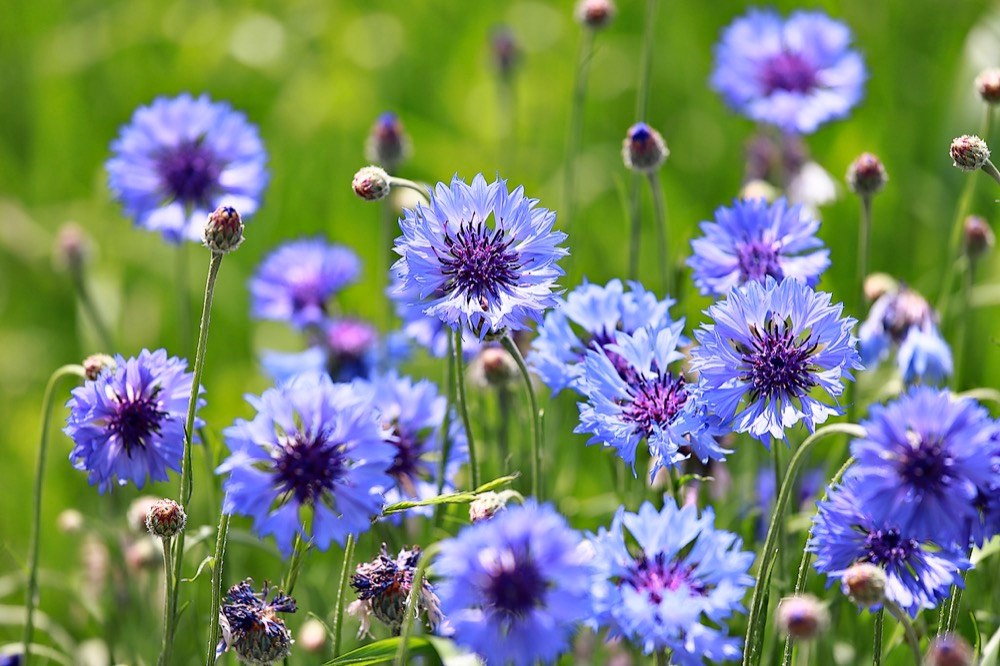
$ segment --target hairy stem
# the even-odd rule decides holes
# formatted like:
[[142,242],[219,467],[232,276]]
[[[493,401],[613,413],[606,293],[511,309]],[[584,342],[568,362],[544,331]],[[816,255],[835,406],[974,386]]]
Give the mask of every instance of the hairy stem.
[[333,644],[333,657],[340,657],[341,641],[346,592],[351,573],[355,543],[353,534],[348,534],[344,547],[344,558],[339,581],[337,598],[334,611]]
[[479,488],[479,473],[474,435],[472,429],[471,420],[469,415],[465,385],[464,366],[462,355],[462,329],[456,329],[453,333],[453,352],[458,403],[459,410],[463,420],[468,445],[471,488]]
[[212,581],[212,597],[210,613],[209,639],[206,657],[206,666],[213,666],[216,661],[216,649],[220,639],[219,615],[221,608],[221,601],[223,593],[223,571],[230,517],[226,512],[220,512],[220,518],[217,530],[217,538],[213,558]]
[[673,267],[671,261],[668,242],[668,215],[666,202],[659,176],[659,172],[655,171],[648,174],[648,181],[654,205],[654,213],[657,231],[657,248],[661,271],[661,278],[665,296],[671,296],[673,291]]

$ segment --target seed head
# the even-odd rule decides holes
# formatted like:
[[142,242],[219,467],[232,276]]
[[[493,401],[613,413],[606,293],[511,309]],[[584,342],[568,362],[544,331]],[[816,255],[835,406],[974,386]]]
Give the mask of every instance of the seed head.
[[113,373],[116,367],[114,358],[106,354],[93,354],[82,361],[86,379],[93,381],[97,379],[106,368]]
[[227,206],[221,206],[208,216],[203,235],[204,244],[215,254],[224,254],[236,250],[244,240],[244,227],[240,215],[234,208]]
[[973,650],[967,641],[957,634],[942,634],[932,640],[925,658],[925,666],[972,666],[974,658]]
[[968,216],[964,222],[964,235],[963,242],[966,255],[971,259],[975,260],[987,253],[995,244],[995,235],[988,222],[980,216]]
[[383,199],[389,195],[391,187],[388,173],[383,169],[377,166],[368,166],[360,169],[355,175],[352,182],[352,188],[359,197],[367,201],[377,201]]
[[617,9],[611,0],[580,0],[576,8],[576,17],[579,22],[586,27],[594,30],[598,30],[607,27],[613,19]]
[[885,597],[885,591],[887,580],[886,576],[882,568],[870,563],[860,562],[853,565],[845,571],[842,577],[842,591],[853,601],[861,607],[868,608],[881,604]]
[[975,79],[975,86],[977,91],[981,97],[987,104],[994,105],[1000,103],[1000,68],[989,68],[981,72]]
[[623,143],[622,153],[625,166],[631,170],[644,173],[650,173],[658,170],[669,155],[669,151],[664,140],[658,131],[643,122],[639,122],[630,127]]
[[847,171],[846,180],[851,190],[860,196],[870,196],[882,191],[888,179],[887,172],[878,157],[870,153],[863,153],[851,163]]
[[830,620],[826,607],[817,599],[810,595],[798,595],[782,599],[777,610],[777,624],[780,631],[798,641],[807,641],[814,640],[828,628]]
[[184,509],[175,501],[168,499],[160,499],[153,503],[148,510],[145,523],[148,530],[152,535],[162,538],[170,538],[182,532],[186,524],[186,515]]
[[953,160],[954,166],[964,171],[974,171],[982,168],[990,156],[990,151],[985,141],[979,137],[972,135],[963,135],[953,140],[950,147],[950,155]]

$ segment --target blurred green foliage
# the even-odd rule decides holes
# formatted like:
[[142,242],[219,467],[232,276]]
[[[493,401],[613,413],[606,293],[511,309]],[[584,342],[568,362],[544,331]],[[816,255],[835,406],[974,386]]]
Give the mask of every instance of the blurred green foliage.
[[[261,211],[248,223],[246,245],[225,260],[216,296],[205,381],[208,406],[202,413],[215,437],[233,418],[250,414],[241,395],[267,387],[254,358],[261,347],[295,348],[296,338],[278,326],[250,322],[245,284],[261,255],[283,240],[320,232],[355,249],[366,263],[364,281],[341,295],[344,310],[384,322],[377,208],[354,198],[348,183],[363,159],[364,138],[378,112],[396,110],[412,138],[415,153],[400,175],[433,182],[453,175],[500,174],[557,210],[579,34],[570,0],[493,2],[330,2],[323,0],[224,2],[205,0],[13,0],[0,19],[0,312],[0,442],[3,447],[0,575],[0,596],[5,604],[21,604],[18,576],[25,562],[41,393],[50,371],[95,351],[135,352],[161,346],[185,356],[178,330],[176,251],[154,235],[133,228],[107,193],[103,166],[110,142],[135,108],[159,95],[190,91],[229,101],[259,125],[270,156],[271,182]],[[970,84],[980,67],[1000,64],[1000,7],[980,1],[828,2],[815,3],[851,26],[871,72],[865,100],[852,116],[807,138],[814,157],[839,181],[850,161],[863,150],[878,153],[890,173],[889,187],[876,199],[871,269],[892,273],[935,300],[947,265],[946,243],[964,178],[981,178],[972,210],[993,221],[995,191],[984,177],[951,169],[946,147],[953,136],[978,131],[983,109]],[[747,4],[664,2],[659,12],[648,121],[663,133],[672,151],[662,176],[670,209],[673,253],[680,254],[699,223],[736,195],[743,176],[743,145],[754,126],[730,113],[707,85],[715,37]],[[617,20],[596,40],[578,168],[579,196],[568,287],[585,275],[598,283],[626,273],[627,255],[620,142],[633,116],[644,2],[621,0]],[[65,460],[71,443],[56,431],[45,479],[42,607],[78,641],[101,636],[102,613],[123,659],[156,655],[159,607],[156,570],[129,575],[129,597],[88,599],[86,573],[80,564],[82,536],[55,530],[57,514],[73,507],[101,529],[119,528],[134,487],[101,498]],[[549,411],[550,489],[577,526],[595,528],[614,509],[605,454],[572,435],[573,400],[561,399]],[[81,224],[93,243],[88,279],[100,307],[114,327],[119,349],[100,351],[93,329],[76,304],[69,278],[53,258],[54,233],[67,220]],[[822,233],[834,263],[820,285],[863,317],[855,296],[857,201],[844,190],[838,202],[823,209]],[[965,385],[997,386],[1000,375],[996,287],[978,292],[987,305],[974,312]],[[753,473],[764,453],[744,447],[732,459],[733,489],[718,505],[719,525],[752,535]],[[300,626],[308,610],[324,616],[333,602],[340,553],[311,554],[300,585]],[[273,548],[237,531],[225,578],[279,579],[284,570]],[[522,49],[510,99],[503,96],[490,56],[489,34],[500,23],[511,27]],[[192,527],[214,523],[218,497],[205,483],[210,463],[199,453]],[[207,250],[186,247],[190,298],[197,303],[208,260]],[[201,637],[207,598],[203,590],[182,619],[182,630]],[[706,302],[685,281],[684,315],[696,323]],[[1000,283],[996,260],[988,260],[978,276],[980,286]],[[646,243],[642,275],[658,276],[651,243]],[[0,643],[18,639],[20,628],[0,622]],[[361,540],[359,558],[371,555],[382,533]],[[181,652],[191,664],[203,647],[192,638]],[[966,598],[988,600],[995,578]],[[207,551],[195,543],[189,572]],[[420,369],[438,380],[444,371],[425,363]],[[173,484],[151,489],[172,496]],[[847,608],[850,631],[861,631]],[[778,577],[792,578],[794,563]],[[356,624],[345,630],[350,646]],[[783,12],[797,4],[780,0]]]

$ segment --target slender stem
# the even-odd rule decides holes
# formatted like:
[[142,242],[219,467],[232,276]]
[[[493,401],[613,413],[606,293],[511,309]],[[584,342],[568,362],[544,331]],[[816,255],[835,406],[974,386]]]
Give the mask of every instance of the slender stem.
[[352,564],[355,544],[354,535],[348,534],[344,547],[344,558],[338,588],[338,593],[334,612],[333,643],[333,657],[340,657],[341,641],[346,592]]
[[981,168],[982,172],[983,171],[992,178],[1000,185],[1000,172],[996,167],[991,161],[992,160],[987,159]]
[[[800,595],[804,589],[808,574],[808,569],[812,556],[812,552],[808,550],[808,545],[813,538],[815,522],[810,527],[805,541],[796,579],[793,595]],[[851,456],[841,467],[830,480],[828,487],[834,487],[839,483],[845,473],[856,460]],[[789,635],[785,641],[782,666],[791,666],[792,660],[792,652],[794,643]],[[829,494],[824,491],[821,501],[825,501]]]
[[419,183],[408,179],[391,176],[389,178],[390,187],[399,187],[409,189],[414,191],[421,195],[428,204],[430,201],[430,188],[427,184]]
[[877,613],[875,617],[873,632],[873,666],[881,666],[882,662],[884,623],[885,608],[883,607]]
[[[775,488],[782,488],[782,473],[780,455],[780,447],[784,444],[772,438],[771,447],[775,480]],[[786,555],[784,547],[786,539],[784,523],[783,521],[778,524],[777,544],[778,546],[778,567],[783,572],[787,570],[786,563]],[[794,481],[789,482],[794,484]]]
[[176,600],[172,592],[174,586],[171,549],[172,538],[162,538],[162,547],[164,566],[164,589],[163,630],[161,645],[161,651],[158,664],[165,664],[169,663],[172,650],[172,638],[170,634],[171,626],[170,618],[174,617]]
[[838,423],[825,426],[818,429],[804,441],[795,452],[788,466],[774,506],[764,544],[759,559],[758,573],[752,596],[744,645],[743,666],[752,666],[759,662],[760,656],[757,651],[758,639],[764,629],[766,622],[766,609],[764,605],[770,572],[777,554],[779,528],[802,462],[815,443],[824,438],[838,434],[847,434],[859,437],[864,436],[865,430],[860,426],[853,424],[842,424]]
[[25,603],[25,622],[23,639],[24,647],[24,664],[30,664],[34,625],[34,615],[38,594],[38,566],[40,551],[41,527],[41,506],[44,477],[44,470],[47,452],[54,394],[57,385],[62,378],[69,376],[86,377],[83,366],[73,364],[60,367],[49,378],[43,397],[39,443],[33,492],[32,528],[28,559],[28,579]]
[[574,209],[576,201],[575,190],[576,160],[580,148],[588,72],[592,55],[595,31],[591,29],[585,29],[581,38],[570,112],[569,130],[564,171],[563,204],[562,216],[566,221],[567,233],[575,221]]
[[638,281],[639,277],[641,235],[641,202],[640,197],[639,174],[632,174],[629,183],[629,206],[630,228],[629,259],[629,280]]
[[[223,257],[222,253],[212,253],[207,278],[194,364],[191,392],[185,424],[184,437],[184,448],[181,471],[179,503],[185,509],[192,495],[192,444],[198,399],[204,367],[211,310],[215,285]],[[176,630],[176,612],[184,553],[185,531],[177,534],[173,565],[172,607],[175,613],[167,619],[171,644]],[[168,663],[168,659],[163,661],[161,654],[161,663]]]
[[671,659],[670,650],[665,648],[656,652],[656,662],[657,666],[669,666]]
[[857,288],[857,298],[856,305],[859,318],[863,314],[865,301],[864,288],[865,280],[869,270],[869,259],[871,239],[872,217],[872,195],[861,195],[861,215],[859,224],[857,278],[856,282]]
[[70,273],[79,302],[89,317],[97,333],[105,353],[112,353],[115,348],[113,337],[100,312],[90,295],[82,266],[77,265],[71,268]]
[[399,645],[393,662],[395,666],[402,666],[407,663],[408,647],[408,641],[414,625],[424,581],[429,564],[436,550],[436,544],[432,544],[423,552],[418,565],[413,574],[411,582],[411,588],[408,595],[401,626],[400,639]]
[[997,389],[985,387],[976,388],[964,391],[957,394],[957,397],[962,398],[966,398],[981,401],[990,401],[1000,404],[1000,393]]
[[666,202],[659,176],[659,172],[655,171],[648,174],[648,181],[653,200],[657,234],[657,246],[661,270],[661,277],[663,285],[664,294],[668,296],[673,294],[673,268],[670,257],[668,241],[668,215]]
[[469,415],[465,386],[464,367],[462,356],[462,329],[455,329],[453,333],[453,352],[458,403],[459,410],[463,420],[468,446],[471,487],[474,489],[479,487],[479,473],[476,452],[475,440]]
[[311,542],[302,539],[300,534],[296,534],[292,556],[289,563],[289,568],[283,581],[281,588],[284,593],[291,596],[293,592],[303,560],[306,555],[310,550]]
[[[386,291],[392,284],[390,270],[392,250],[392,228],[395,218],[390,198],[386,198],[380,202],[377,253],[380,284]],[[393,315],[392,299],[385,299],[385,324],[387,329],[391,327]]]
[[923,659],[919,644],[919,640],[912,624],[910,620],[897,604],[887,599],[884,602],[885,609],[903,626],[907,642],[911,650],[911,653],[914,658],[914,665],[919,666],[923,663]]
[[961,294],[961,315],[956,324],[954,357],[953,364],[952,389],[958,392],[962,387],[964,361],[969,332],[972,327],[970,320],[972,313],[970,305],[970,297],[973,284],[975,263],[968,259],[963,262]]
[[177,246],[175,253],[175,273],[178,313],[179,344],[182,355],[187,356],[191,350],[191,330],[192,326],[191,313],[192,304],[189,283],[188,257],[186,244],[183,243]]
[[655,34],[656,15],[658,7],[658,0],[647,0],[645,27],[643,38],[639,82],[636,101],[636,116],[638,120],[644,120],[647,114],[652,64],[653,45]]
[[[446,386],[446,409],[442,425],[442,441],[441,458],[438,465],[437,490],[438,495],[442,495],[446,479],[447,468],[453,444],[451,433],[451,426],[455,404],[456,382],[454,344],[452,336],[448,336],[447,351],[447,372],[445,380]],[[440,522],[446,509],[446,505],[442,504],[434,507],[434,527],[440,526]]]
[[532,494],[538,501],[542,500],[543,493],[542,474],[542,426],[540,420],[540,414],[535,393],[527,365],[519,349],[511,336],[507,334],[502,339],[502,343],[505,349],[511,354],[518,366],[524,383],[532,416]]
[[[951,592],[942,611],[942,618],[945,620],[943,629],[939,621],[939,633],[947,633],[954,632],[956,626],[959,618],[959,611],[961,603],[963,588],[958,585],[952,585]],[[963,583],[966,575],[963,571],[962,575]]]
[[219,615],[221,608],[221,601],[223,593],[223,572],[230,517],[226,512],[220,512],[220,518],[217,531],[217,539],[213,559],[212,584],[212,597],[210,615],[209,639],[206,657],[206,666],[213,666],[216,661],[216,648],[220,639]]
[[508,465],[510,457],[510,422],[514,417],[511,391],[505,384],[496,389],[498,405],[498,426],[497,430],[498,448],[500,458],[499,475],[508,474]]

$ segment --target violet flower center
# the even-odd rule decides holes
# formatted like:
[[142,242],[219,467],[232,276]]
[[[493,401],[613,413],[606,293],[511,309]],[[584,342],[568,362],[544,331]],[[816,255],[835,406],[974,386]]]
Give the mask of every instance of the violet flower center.
[[899,473],[908,485],[922,491],[940,489],[953,461],[941,440],[936,438],[925,439],[918,434],[910,431],[907,435],[911,445],[905,449],[898,462]]
[[812,373],[811,355],[818,349],[818,344],[810,342],[810,337],[800,340],[796,339],[791,326],[768,319],[763,332],[755,325],[751,325],[752,342],[750,347],[740,345],[738,349],[742,356],[745,371],[739,378],[751,385],[751,400],[755,401],[762,396],[771,399],[779,397],[800,397],[806,394],[817,382]]
[[514,617],[522,617],[542,602],[547,584],[534,562],[527,555],[518,555],[508,549],[497,554],[489,569],[489,579],[486,586],[485,593],[491,607],[503,614]]
[[899,530],[895,528],[876,530],[870,531],[865,540],[864,549],[868,554],[864,559],[873,564],[885,566],[894,564],[898,565],[906,562],[912,552],[919,547],[915,540],[902,538]]
[[651,603],[658,604],[662,602],[666,592],[674,592],[680,590],[687,590],[690,596],[704,596],[709,592],[705,584],[695,578],[692,567],[686,567],[675,561],[667,561],[666,554],[661,552],[651,560],[644,554],[639,556],[619,583],[630,585],[636,590],[647,594]]
[[119,438],[127,456],[131,456],[132,451],[136,448],[146,448],[149,438],[160,433],[163,419],[167,417],[167,413],[158,407],[157,398],[158,390],[154,390],[153,394],[148,397],[136,396],[131,398],[125,397],[119,397],[116,413],[111,416],[108,425],[109,430]]
[[217,157],[202,141],[184,142],[162,155],[158,161],[158,171],[170,196],[174,200],[187,204],[208,206],[212,191],[218,187],[221,168]]
[[299,504],[313,504],[331,490],[336,482],[347,472],[343,445],[327,441],[323,433],[313,439],[299,432],[292,436],[283,435],[278,437],[278,453],[274,466],[276,478],[275,483],[279,492],[291,494]]
[[760,241],[751,241],[738,245],[736,249],[738,266],[742,282],[752,281],[763,282],[766,277],[770,276],[780,281],[785,277],[778,260],[779,256],[777,244]]
[[464,292],[467,302],[477,301],[483,310],[487,310],[491,303],[500,299],[501,290],[515,287],[520,277],[520,255],[510,247],[514,244],[514,237],[507,238],[498,221],[497,229],[491,229],[482,221],[474,221],[461,223],[457,232],[453,237],[446,225],[444,242],[447,247],[447,254],[437,254],[443,273],[447,278],[446,291]]
[[683,377],[675,377],[668,372],[653,378],[648,378],[636,376],[631,384],[634,394],[632,401],[623,408],[623,415],[628,421],[635,423],[644,437],[649,437],[655,426],[667,425],[683,407],[688,397]]
[[801,55],[787,51],[782,52],[768,60],[764,65],[760,74],[765,93],[769,95],[779,90],[797,93],[806,93],[815,88],[818,82],[816,68]]

